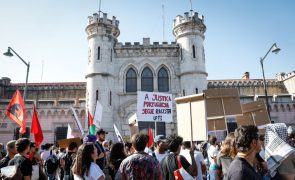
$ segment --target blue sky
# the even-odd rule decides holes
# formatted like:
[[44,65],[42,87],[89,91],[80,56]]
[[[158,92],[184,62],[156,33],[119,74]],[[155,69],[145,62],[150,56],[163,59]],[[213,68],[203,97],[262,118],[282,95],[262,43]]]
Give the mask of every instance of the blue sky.
[[[87,61],[87,42],[85,30],[87,17],[98,11],[99,0],[28,0],[24,1],[14,0],[5,1],[0,0],[0,77],[10,77],[14,83],[25,81],[26,68],[17,57],[8,58],[2,55],[10,45],[24,60],[31,62],[29,82],[53,82],[74,81],[85,81]],[[265,68],[266,78],[274,78],[276,73],[283,72],[290,72],[295,70],[295,20],[295,1],[291,0],[276,1],[269,0],[192,0],[194,11],[204,15],[207,28],[205,42],[206,67],[208,74],[208,79],[239,79],[245,71],[249,71],[251,78],[262,78],[259,58],[265,55],[270,47],[275,41],[282,50],[279,54],[269,54],[265,61]],[[142,37],[150,37],[152,42],[163,42],[162,3],[165,8],[165,41],[171,42],[175,40],[172,34],[172,20],[178,15],[190,10],[189,0],[102,0],[101,10],[112,16],[116,16],[120,23],[120,31],[119,42],[142,42]],[[41,81],[42,70],[43,63],[43,76]]]

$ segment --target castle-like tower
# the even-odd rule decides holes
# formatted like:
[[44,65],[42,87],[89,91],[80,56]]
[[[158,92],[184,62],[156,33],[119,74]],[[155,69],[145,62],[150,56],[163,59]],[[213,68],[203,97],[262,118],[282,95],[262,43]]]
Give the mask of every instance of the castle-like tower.
[[[86,28],[89,43],[88,66],[86,77],[87,81],[86,98],[86,108],[93,116],[95,109],[97,99],[103,105],[103,114],[101,127],[110,132],[108,138],[112,138],[113,133],[113,123],[117,126],[122,135],[126,137],[130,134],[128,123],[129,118],[136,112],[137,95],[137,91],[149,91],[167,93],[172,94],[173,98],[198,93],[207,88],[204,48],[203,46],[205,27],[203,17],[199,18],[197,13],[185,13],[184,16],[177,16],[173,25],[173,33],[176,38],[176,42],[169,43],[167,42],[150,42],[150,38],[143,38],[143,42],[126,43],[116,42],[120,33],[117,18],[108,19],[107,14],[103,13],[101,18],[99,14],[94,14],[88,18],[88,24]],[[158,123],[159,127],[157,133],[166,134],[176,133],[176,127],[175,123],[166,123],[162,122]],[[148,127],[154,126],[154,122],[138,122],[139,130],[144,130]],[[174,105],[174,121],[176,123],[176,110]]]
[[205,58],[204,47],[203,42],[205,38],[204,34],[206,30],[206,27],[204,23],[204,15],[200,18],[197,12],[192,12],[190,13],[186,12],[183,17],[179,15],[174,19],[173,30],[173,34],[176,38],[176,42],[179,44],[180,56],[180,85],[183,95],[189,95],[202,92],[203,90],[207,89],[207,75],[205,63]]
[[97,100],[100,102],[103,108],[103,114],[102,119],[104,119],[104,123],[100,125],[102,128],[107,127],[112,127],[113,121],[112,123],[113,117],[112,118],[113,110],[111,105],[114,83],[114,72],[115,70],[113,64],[114,50],[113,48],[115,44],[120,33],[119,28],[119,22],[113,15],[112,19],[108,19],[107,14],[103,13],[101,18],[101,14],[94,13],[93,16],[88,16],[88,23],[86,28],[86,32],[88,37],[88,65],[86,77],[87,84],[86,95],[86,110],[87,108],[93,117],[95,109]]

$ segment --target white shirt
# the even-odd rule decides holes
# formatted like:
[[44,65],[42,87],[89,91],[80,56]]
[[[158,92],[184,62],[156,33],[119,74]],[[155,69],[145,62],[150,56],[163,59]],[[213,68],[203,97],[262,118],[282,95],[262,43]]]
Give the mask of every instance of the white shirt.
[[88,177],[85,175],[84,174],[84,179],[87,180],[96,180],[100,178],[102,176],[106,177],[105,176],[103,172],[100,168],[96,163],[92,162],[90,166],[90,168],[89,172]]
[[211,145],[210,145],[207,152],[208,153],[208,157],[210,164],[214,164],[215,163],[213,157],[217,157],[218,153],[218,150],[215,146]]
[[[168,152],[166,152],[162,154],[161,155],[160,153],[156,151],[154,152],[157,159],[160,164],[161,162],[168,154]],[[153,156],[153,153],[148,154],[152,156]]]
[[[202,153],[198,151],[194,151],[194,157],[197,165],[198,175],[199,176],[193,177],[197,180],[203,180],[202,170],[201,168],[202,164],[205,164],[204,159]],[[192,160],[190,154],[190,150],[188,149],[182,149],[180,153],[180,155],[184,156],[189,163],[192,164]]]
[[[50,151],[52,150],[46,150],[41,153],[41,158],[43,161],[44,163],[49,156],[50,156]],[[52,152],[53,154],[53,151]]]

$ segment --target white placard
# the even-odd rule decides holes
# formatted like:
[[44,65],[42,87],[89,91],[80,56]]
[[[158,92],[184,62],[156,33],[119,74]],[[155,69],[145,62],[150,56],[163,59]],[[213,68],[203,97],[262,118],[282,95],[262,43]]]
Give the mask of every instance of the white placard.
[[161,93],[155,92],[146,92],[138,91],[137,94],[137,115],[138,121],[149,121],[168,122],[172,122],[172,111],[173,113],[172,106],[172,94]]

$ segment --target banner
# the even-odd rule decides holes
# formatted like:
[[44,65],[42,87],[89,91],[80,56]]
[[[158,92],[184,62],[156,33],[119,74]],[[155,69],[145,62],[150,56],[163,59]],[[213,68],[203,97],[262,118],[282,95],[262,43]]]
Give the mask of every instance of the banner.
[[138,91],[137,94],[137,115],[138,121],[157,121],[168,122],[172,122],[172,96],[173,95],[169,94],[154,92],[146,92]]
[[124,144],[124,141],[120,133],[115,124],[114,123],[114,127],[115,133],[117,137],[119,142]]
[[81,132],[82,136],[84,135],[84,131],[82,127],[81,123],[73,107],[71,107],[72,112],[75,120],[80,132]]
[[33,114],[31,128],[31,133],[35,135],[34,136],[35,142],[37,147],[39,148],[42,142],[44,137],[43,138],[43,133],[40,125],[37,113],[35,106],[34,104],[33,110]]
[[67,139],[74,138],[74,137],[71,126],[69,125],[71,124],[68,124],[67,133]]
[[102,116],[103,108],[99,101],[97,100],[95,111],[94,116],[93,124],[98,128],[100,128],[100,124],[102,120]]
[[20,90],[16,90],[15,95],[14,93],[13,97],[10,102],[5,112],[6,116],[9,117],[9,118],[20,126],[20,128],[19,132],[22,134],[24,134],[26,131],[26,110],[24,102],[22,97],[19,91]]

